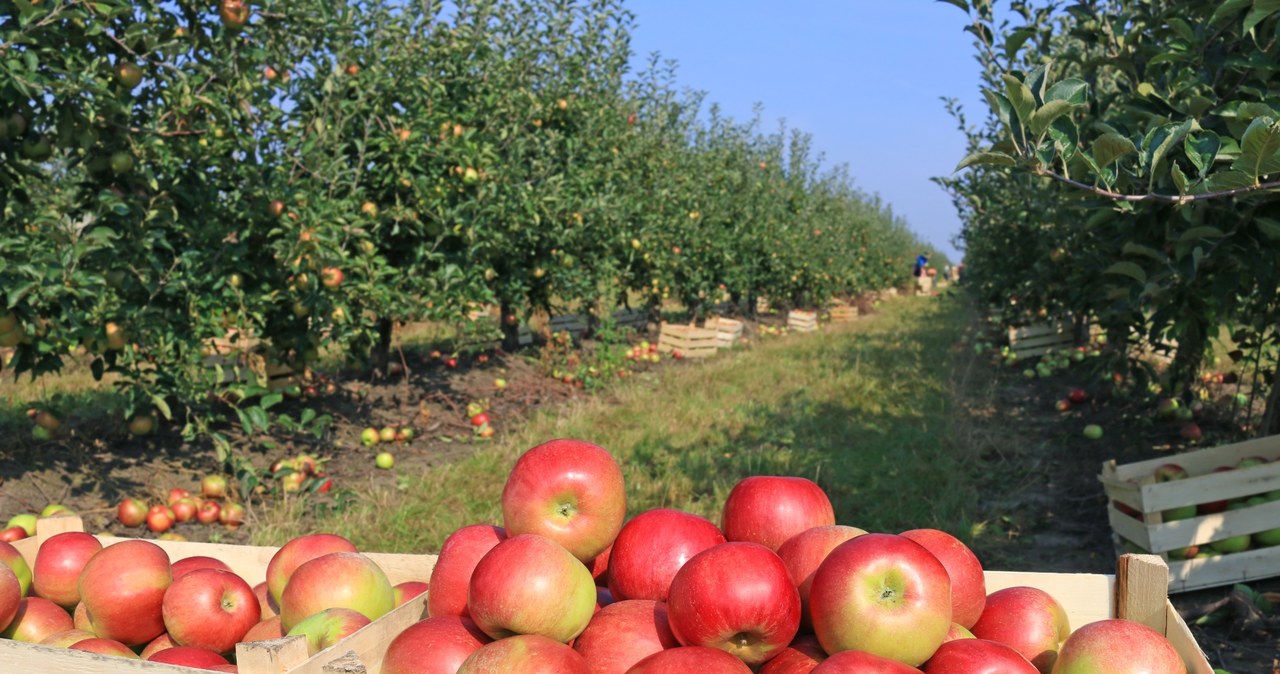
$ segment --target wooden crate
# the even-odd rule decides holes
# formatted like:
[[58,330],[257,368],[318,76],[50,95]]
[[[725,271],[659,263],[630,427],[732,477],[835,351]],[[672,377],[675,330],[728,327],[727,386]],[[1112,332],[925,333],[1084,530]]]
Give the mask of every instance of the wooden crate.
[[1011,351],[1020,358],[1025,358],[1039,356],[1052,351],[1071,348],[1075,344],[1073,324],[1069,321],[1043,323],[1022,327],[1008,327],[1008,339]]
[[230,330],[225,338],[210,340],[201,364],[214,371],[213,382],[224,384],[255,381],[266,386],[271,391],[278,391],[300,383],[299,375],[289,366],[266,357],[266,350],[259,340],[242,335],[236,330]]
[[737,320],[721,317],[714,317],[706,320],[704,328],[716,331],[719,348],[728,348],[734,346],[743,335],[745,326],[743,322]]
[[648,321],[648,315],[646,311],[642,309],[622,309],[614,312],[612,316],[615,324],[619,327],[623,327],[630,328],[637,331],[645,331]]
[[[373,674],[379,671],[387,648],[392,640],[411,625],[426,617],[426,597],[425,593],[388,613],[331,647],[309,657],[304,637],[294,637],[237,645],[236,658],[240,674],[334,674],[358,672]],[[0,639],[0,658],[7,672],[56,672],[72,674],[199,674],[203,670]],[[279,548],[152,540],[174,561],[195,556],[209,556],[221,560],[251,585],[264,581],[266,565]],[[435,555],[413,555],[378,553],[364,553],[383,569],[392,584],[413,580],[428,581],[436,559]],[[50,536],[67,531],[83,531],[83,523],[79,517],[54,517],[38,521],[37,536],[14,543],[31,566],[40,544]],[[132,539],[119,537],[99,536],[104,546]]]
[[1118,559],[1116,575],[989,571],[985,575],[987,593],[1013,586],[1030,586],[1043,590],[1055,598],[1065,608],[1071,630],[1099,620],[1114,618],[1122,618],[1146,624],[1165,636],[1181,656],[1189,674],[1213,674],[1213,670],[1185,623],[1167,598],[1167,567],[1158,556],[1129,554]]
[[658,344],[658,351],[664,353],[678,353],[683,357],[697,358],[713,356],[719,348],[719,333],[715,330],[686,325],[663,323],[660,329]]
[[787,326],[794,331],[803,332],[810,332],[818,329],[818,317],[817,312],[809,311],[792,310],[788,314]]
[[771,305],[768,299],[764,297],[758,297],[756,301],[756,314],[766,314],[771,313],[772,310]]
[[551,317],[549,324],[549,330],[552,335],[562,332],[567,332],[572,336],[574,340],[580,340],[585,333],[588,327],[588,322],[585,316],[580,314],[570,314]]
[[830,320],[833,322],[847,322],[856,319],[859,315],[858,308],[845,305],[840,305],[831,308],[830,312]]
[[[1235,502],[1280,491],[1280,435],[1118,466],[1114,460],[1104,463],[1099,477],[1109,499],[1108,516],[1120,552],[1129,544],[1159,555],[1168,562],[1170,591],[1179,592],[1280,576],[1280,546],[1258,547],[1208,558],[1180,559],[1188,547],[1199,547],[1231,537],[1255,534],[1280,527],[1280,500],[1274,499],[1250,506],[1165,522],[1163,513],[1171,508],[1227,500]],[[1156,483],[1153,474],[1157,467],[1174,462],[1191,474],[1187,479]],[[1219,466],[1235,466],[1246,457],[1261,457],[1272,462],[1253,467],[1214,473]],[[1120,504],[1132,511],[1127,514]]]
[[916,281],[915,288],[918,294],[928,294],[932,292],[934,284],[934,277],[923,275],[915,278]]

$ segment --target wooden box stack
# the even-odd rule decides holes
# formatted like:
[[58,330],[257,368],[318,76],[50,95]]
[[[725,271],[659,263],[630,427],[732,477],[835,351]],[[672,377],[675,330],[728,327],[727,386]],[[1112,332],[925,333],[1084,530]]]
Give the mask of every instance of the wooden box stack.
[[788,314],[788,327],[793,330],[799,332],[811,332],[818,329],[818,317],[817,312],[809,311],[792,310]]
[[719,348],[719,333],[715,330],[680,324],[663,323],[660,329],[658,344],[658,351],[664,353],[678,353],[681,357],[699,358],[713,356]]
[[1008,339],[1011,351],[1020,358],[1040,356],[1050,351],[1071,348],[1074,344],[1073,326],[1070,321],[1036,324],[1023,327],[1009,327],[1008,332]]
[[744,332],[744,323],[737,320],[721,317],[714,317],[707,320],[705,324],[705,329],[716,331],[719,348],[728,348],[733,346],[738,343]]

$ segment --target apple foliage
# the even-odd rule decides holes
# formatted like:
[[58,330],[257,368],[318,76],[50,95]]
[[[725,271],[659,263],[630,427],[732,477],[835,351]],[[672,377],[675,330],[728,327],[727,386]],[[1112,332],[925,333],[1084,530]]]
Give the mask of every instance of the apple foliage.
[[[990,0],[946,0],[968,13],[990,108],[981,124],[971,126],[954,101],[950,106],[969,138],[969,153],[957,167],[969,170],[939,181],[950,190],[964,222],[965,272],[985,301],[1013,314],[1076,312],[1095,316],[1114,340],[1177,345],[1170,383],[1180,390],[1192,381],[1212,341],[1224,330],[1257,353],[1274,353],[1280,334],[1280,211],[1274,196],[1280,174],[1280,106],[1274,62],[1279,54],[1280,4],[1248,0],[1168,2],[1112,0],[1009,4],[1006,12]],[[1280,387],[1272,387],[1262,432],[1280,432]],[[1275,372],[1265,372],[1260,380],[1274,385]]]

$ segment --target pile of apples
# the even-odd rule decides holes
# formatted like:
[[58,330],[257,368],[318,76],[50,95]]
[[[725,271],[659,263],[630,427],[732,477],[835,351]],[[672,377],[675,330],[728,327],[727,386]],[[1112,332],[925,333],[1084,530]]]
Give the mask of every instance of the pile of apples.
[[193,494],[185,488],[173,487],[168,491],[165,504],[149,504],[145,501],[130,497],[123,498],[116,507],[117,521],[127,527],[145,526],[154,533],[164,534],[180,523],[195,522],[208,525],[220,524],[234,531],[244,522],[245,509],[242,504],[228,500],[228,482],[226,477],[221,475],[210,475],[201,479],[199,495]]
[[237,672],[232,660],[237,643],[281,638],[286,635],[304,635],[311,655],[333,644],[426,590],[426,582],[414,581],[392,586],[381,568],[346,539],[333,534],[313,534],[292,539],[273,555],[262,578],[255,586],[218,558],[199,556],[172,561],[164,548],[150,541],[129,538],[104,546],[100,539],[81,531],[54,534],[42,543],[30,567],[14,545],[0,542],[0,638],[222,672]]
[[473,402],[468,404],[466,410],[466,414],[472,427],[474,428],[475,435],[482,438],[490,438],[496,433],[491,423],[492,419],[490,414],[483,402]]
[[661,362],[661,357],[658,351],[658,344],[650,342],[646,340],[642,341],[628,349],[624,355],[625,359],[633,362],[644,363],[646,362],[655,364]]
[[11,543],[15,541],[34,536],[36,532],[36,525],[39,518],[61,515],[72,515],[77,514],[66,506],[58,503],[51,503],[44,507],[39,514],[29,512],[19,513],[10,517],[3,529],[0,529],[0,542]]
[[797,477],[757,476],[740,480],[725,500],[720,524],[677,509],[652,509],[627,518],[623,473],[614,458],[599,445],[561,438],[529,449],[513,466],[500,498],[504,525],[474,524],[455,530],[444,542],[430,580],[428,617],[394,638],[383,660],[382,674],[473,674],[505,672],[563,674],[779,674],[1000,672],[1010,674],[1185,674],[1183,661],[1164,636],[1149,627],[1123,620],[1103,620],[1071,630],[1066,612],[1054,597],[1035,587],[1011,587],[987,594],[982,566],[970,549],[948,533],[933,529],[877,534],[836,522],[829,498],[816,483]]

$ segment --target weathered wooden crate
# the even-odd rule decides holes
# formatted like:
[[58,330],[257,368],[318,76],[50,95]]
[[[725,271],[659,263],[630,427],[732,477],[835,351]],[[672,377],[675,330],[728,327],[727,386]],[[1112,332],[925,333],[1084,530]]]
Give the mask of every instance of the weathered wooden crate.
[[257,339],[243,335],[238,330],[230,330],[226,337],[214,339],[207,344],[202,364],[213,371],[213,382],[225,384],[255,380],[272,391],[278,391],[300,383],[299,375],[289,366],[267,357],[264,345]]
[[859,316],[859,312],[856,307],[844,305],[838,305],[831,308],[829,313],[831,322],[846,322],[854,320]]
[[772,311],[771,305],[768,299],[764,297],[758,297],[756,301],[756,314],[766,314]]
[[915,287],[917,292],[923,294],[927,294],[932,292],[934,285],[934,277],[923,275],[915,278],[916,282]]
[[549,324],[549,330],[552,335],[562,332],[567,332],[576,340],[580,340],[588,328],[588,322],[586,317],[581,314],[569,314],[551,317]]
[[1074,347],[1074,327],[1070,321],[1062,321],[1036,324],[1022,327],[1008,327],[1008,339],[1011,351],[1020,358],[1040,356],[1051,351]]
[[991,571],[984,573],[988,593],[1014,586],[1030,586],[1043,590],[1055,598],[1065,608],[1071,630],[1099,620],[1121,618],[1143,623],[1164,635],[1181,656],[1189,674],[1213,674],[1213,670],[1187,626],[1167,597],[1167,568],[1162,559],[1153,555],[1130,555],[1119,557],[1116,575]]
[[716,331],[719,348],[728,348],[734,346],[744,334],[745,324],[741,321],[717,316],[707,319],[704,326],[706,329]]
[[[239,674],[375,674],[380,671],[387,647],[396,636],[426,616],[426,597],[424,593],[390,612],[331,647],[309,657],[304,637],[294,637],[237,645],[236,659]],[[5,672],[77,674],[199,674],[203,670],[0,639],[0,658]],[[152,540],[166,551],[172,561],[195,556],[209,556],[219,559],[252,585],[264,581],[266,565],[279,548]],[[377,553],[364,553],[382,568],[393,584],[412,580],[427,581],[435,562],[436,556]],[[29,564],[33,564],[40,544],[50,536],[67,531],[83,531],[83,524],[79,517],[55,517],[38,522],[37,536],[14,543]],[[99,536],[104,546],[131,539]]]
[[684,357],[697,358],[713,356],[719,348],[719,333],[715,330],[686,325],[663,323],[660,328],[658,344],[658,351],[664,353],[677,353]]
[[799,332],[810,332],[818,329],[818,312],[810,311],[793,310],[788,313],[788,320],[787,324],[790,329]]
[[[1159,555],[1168,562],[1170,591],[1179,592],[1280,576],[1280,545],[1260,546],[1254,535],[1280,527],[1280,435],[1118,466],[1114,460],[1104,463],[1099,477],[1109,498],[1108,517],[1120,552],[1130,545]],[[1214,542],[1243,536],[1250,536],[1250,549],[1213,556],[1187,558],[1188,549],[1204,549]],[[1198,511],[1197,516],[1166,521],[1164,514],[1172,508],[1225,501],[1232,505],[1221,513]],[[1159,483],[1154,478],[1155,469],[1170,462],[1185,468],[1189,478]],[[1256,457],[1270,461],[1253,467],[1215,472],[1218,467],[1235,467],[1242,459]]]
[[612,314],[614,322],[618,327],[624,327],[639,331],[645,330],[648,322],[648,315],[646,311],[642,309],[621,309]]

